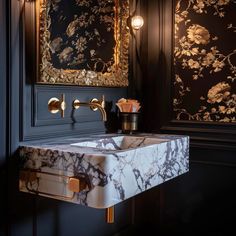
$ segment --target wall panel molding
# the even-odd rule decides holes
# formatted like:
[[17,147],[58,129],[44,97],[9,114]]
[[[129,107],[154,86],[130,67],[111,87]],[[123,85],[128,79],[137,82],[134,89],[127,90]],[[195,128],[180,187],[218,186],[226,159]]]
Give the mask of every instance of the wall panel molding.
[[190,165],[192,163],[194,164],[203,165],[218,166],[228,168],[236,168],[236,164],[235,163],[233,164],[231,163],[217,162],[201,161],[197,161],[193,160],[195,161],[190,161]]
[[[103,133],[110,130],[113,122],[115,122],[116,116],[116,111],[115,102],[121,97],[126,96],[126,89],[120,88],[94,88],[55,86],[35,85],[33,91],[30,85],[25,87],[24,101],[24,105],[26,112],[24,115],[22,141],[53,137],[58,136],[63,136],[82,135],[90,133]],[[90,101],[93,97],[99,98],[104,94],[105,95],[107,115],[110,120],[104,124],[102,120],[101,114],[99,111],[93,112],[89,107],[82,107],[77,110],[73,110],[72,105],[73,100],[77,98],[81,101]],[[52,97],[60,97],[64,92],[67,105],[67,108],[65,112],[65,118],[61,118],[59,113],[55,114],[51,114],[48,110],[47,104],[49,99]]]
[[[86,107],[82,107],[77,110],[73,110],[72,104],[75,99],[79,99],[81,101],[89,102],[92,98],[96,98],[100,99],[103,94],[104,94],[105,90],[103,89],[88,88],[68,87],[62,86],[60,87],[56,86],[52,86],[36,85],[34,91],[34,126],[39,126],[61,124],[70,124],[76,122],[86,122],[101,121],[101,115],[99,111],[93,112],[90,108]],[[60,113],[55,114],[51,114],[48,110],[47,103],[50,98],[55,97],[60,98],[63,93],[65,94],[65,98],[67,106],[65,113],[65,118],[62,119],[60,116]],[[105,98],[107,99],[108,94]]]

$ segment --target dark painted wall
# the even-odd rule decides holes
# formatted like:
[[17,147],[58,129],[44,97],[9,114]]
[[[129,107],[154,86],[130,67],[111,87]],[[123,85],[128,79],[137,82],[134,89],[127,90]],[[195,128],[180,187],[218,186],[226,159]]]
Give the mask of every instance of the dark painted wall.
[[[0,102],[0,156],[0,184],[1,188],[0,201],[0,215],[2,216],[6,216],[6,195],[1,193],[7,192],[6,191],[6,156],[6,102],[6,92],[7,94],[6,85],[6,78],[7,73],[6,68],[6,63],[7,59],[6,54],[6,20],[5,1],[1,1],[0,4]],[[0,230],[0,235],[4,235],[5,229],[6,231],[5,224],[5,217],[1,217]]]
[[191,160],[190,165],[190,171],[187,175],[170,182],[161,187],[162,210],[161,215],[161,227],[163,232],[171,234],[184,233],[190,235],[231,235],[235,233],[235,214],[236,206],[235,199],[236,195],[235,191],[236,181],[235,169],[236,171],[235,152],[225,151],[227,150],[203,149],[197,148],[199,149],[192,149],[190,153]]
[[[13,0],[2,0],[0,4],[0,28],[1,46],[0,57],[1,63],[0,98],[3,103],[0,114],[1,138],[0,152],[1,168],[1,194],[0,208],[1,219],[6,219],[7,224],[1,221],[0,235],[26,236],[37,235],[61,235],[97,236],[114,235],[143,235],[153,232],[157,235],[171,233],[175,235],[179,232],[188,233],[198,233],[206,224],[208,233],[222,232],[222,235],[233,227],[232,214],[236,209],[234,201],[233,188],[236,179],[235,172],[235,150],[229,140],[235,138],[234,132],[226,134],[227,129],[217,126],[207,126],[193,123],[183,124],[171,123],[170,87],[172,54],[171,50],[172,8],[172,1],[157,0],[141,1],[141,10],[146,22],[137,41],[138,50],[141,59],[139,65],[135,59],[135,44],[131,45],[130,60],[131,65],[129,94],[138,97],[143,102],[142,118],[143,122],[141,127],[145,131],[180,133],[191,134],[190,172],[157,188],[152,189],[116,207],[116,223],[108,226],[104,221],[105,211],[88,208],[76,205],[29,195],[18,192],[18,158],[15,153],[20,141],[76,134],[84,135],[90,133],[104,132],[107,128],[100,120],[100,114],[85,109],[74,113],[76,122],[71,119],[71,110],[67,109],[65,119],[61,119],[58,115],[51,115],[47,110],[47,99],[53,96],[60,96],[64,91],[69,106],[75,97],[85,100],[105,94],[109,103],[114,105],[114,101],[118,98],[127,94],[126,89],[91,88],[34,85],[33,81],[35,76],[34,61],[34,16],[33,12],[34,2],[26,2],[25,11],[20,7],[23,1]],[[10,13],[8,20],[9,40],[5,41],[5,23],[1,20],[7,16],[8,9]],[[6,56],[4,50],[6,41],[11,47],[7,54],[9,60],[5,60]],[[8,104],[7,110],[3,105]],[[113,123],[108,127],[114,127]],[[7,212],[3,211],[7,206]]]

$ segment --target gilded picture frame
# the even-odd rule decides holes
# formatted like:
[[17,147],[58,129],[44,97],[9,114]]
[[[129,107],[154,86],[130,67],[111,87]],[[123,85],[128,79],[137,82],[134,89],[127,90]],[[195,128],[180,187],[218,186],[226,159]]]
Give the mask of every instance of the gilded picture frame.
[[67,0],[37,0],[36,4],[37,32],[37,83],[44,84],[52,84],[109,87],[124,87],[128,86],[128,61],[129,39],[129,29],[127,26],[127,22],[129,15],[129,1],[127,0]]

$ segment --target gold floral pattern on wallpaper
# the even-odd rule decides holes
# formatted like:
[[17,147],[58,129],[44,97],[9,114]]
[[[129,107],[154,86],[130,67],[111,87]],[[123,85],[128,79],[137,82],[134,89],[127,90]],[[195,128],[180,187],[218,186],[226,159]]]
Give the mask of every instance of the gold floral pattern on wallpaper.
[[181,120],[219,122],[236,122],[236,27],[236,1],[232,0],[175,0],[175,34],[174,57],[174,71],[175,75],[174,82],[174,91],[173,106],[176,120]]
[[[114,20],[115,16],[114,9],[115,5],[114,1],[110,1],[100,0],[96,1],[86,0],[67,0],[66,4],[70,4],[74,10],[70,8],[67,9],[61,0],[52,1],[53,7],[49,11],[49,15],[52,20],[50,29],[51,37],[50,45],[52,62],[56,68],[77,69],[86,69],[104,73],[108,71],[110,66],[114,65],[113,50],[115,46],[114,31]],[[59,27],[64,31],[58,33]]]

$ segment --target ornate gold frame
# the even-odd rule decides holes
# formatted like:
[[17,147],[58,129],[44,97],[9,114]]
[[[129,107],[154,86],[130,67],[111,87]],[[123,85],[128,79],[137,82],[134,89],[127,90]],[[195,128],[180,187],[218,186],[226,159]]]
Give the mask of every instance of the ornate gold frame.
[[111,67],[111,71],[105,73],[82,69],[83,70],[60,69],[54,68],[50,60],[50,52],[49,43],[50,37],[49,24],[50,26],[49,6],[50,0],[37,0],[36,5],[37,39],[37,83],[50,84],[72,85],[89,86],[119,87],[128,86],[128,60],[129,38],[129,30],[127,26],[127,22],[129,15],[129,0],[115,0],[115,30],[114,36],[116,44],[114,50],[114,63]]

